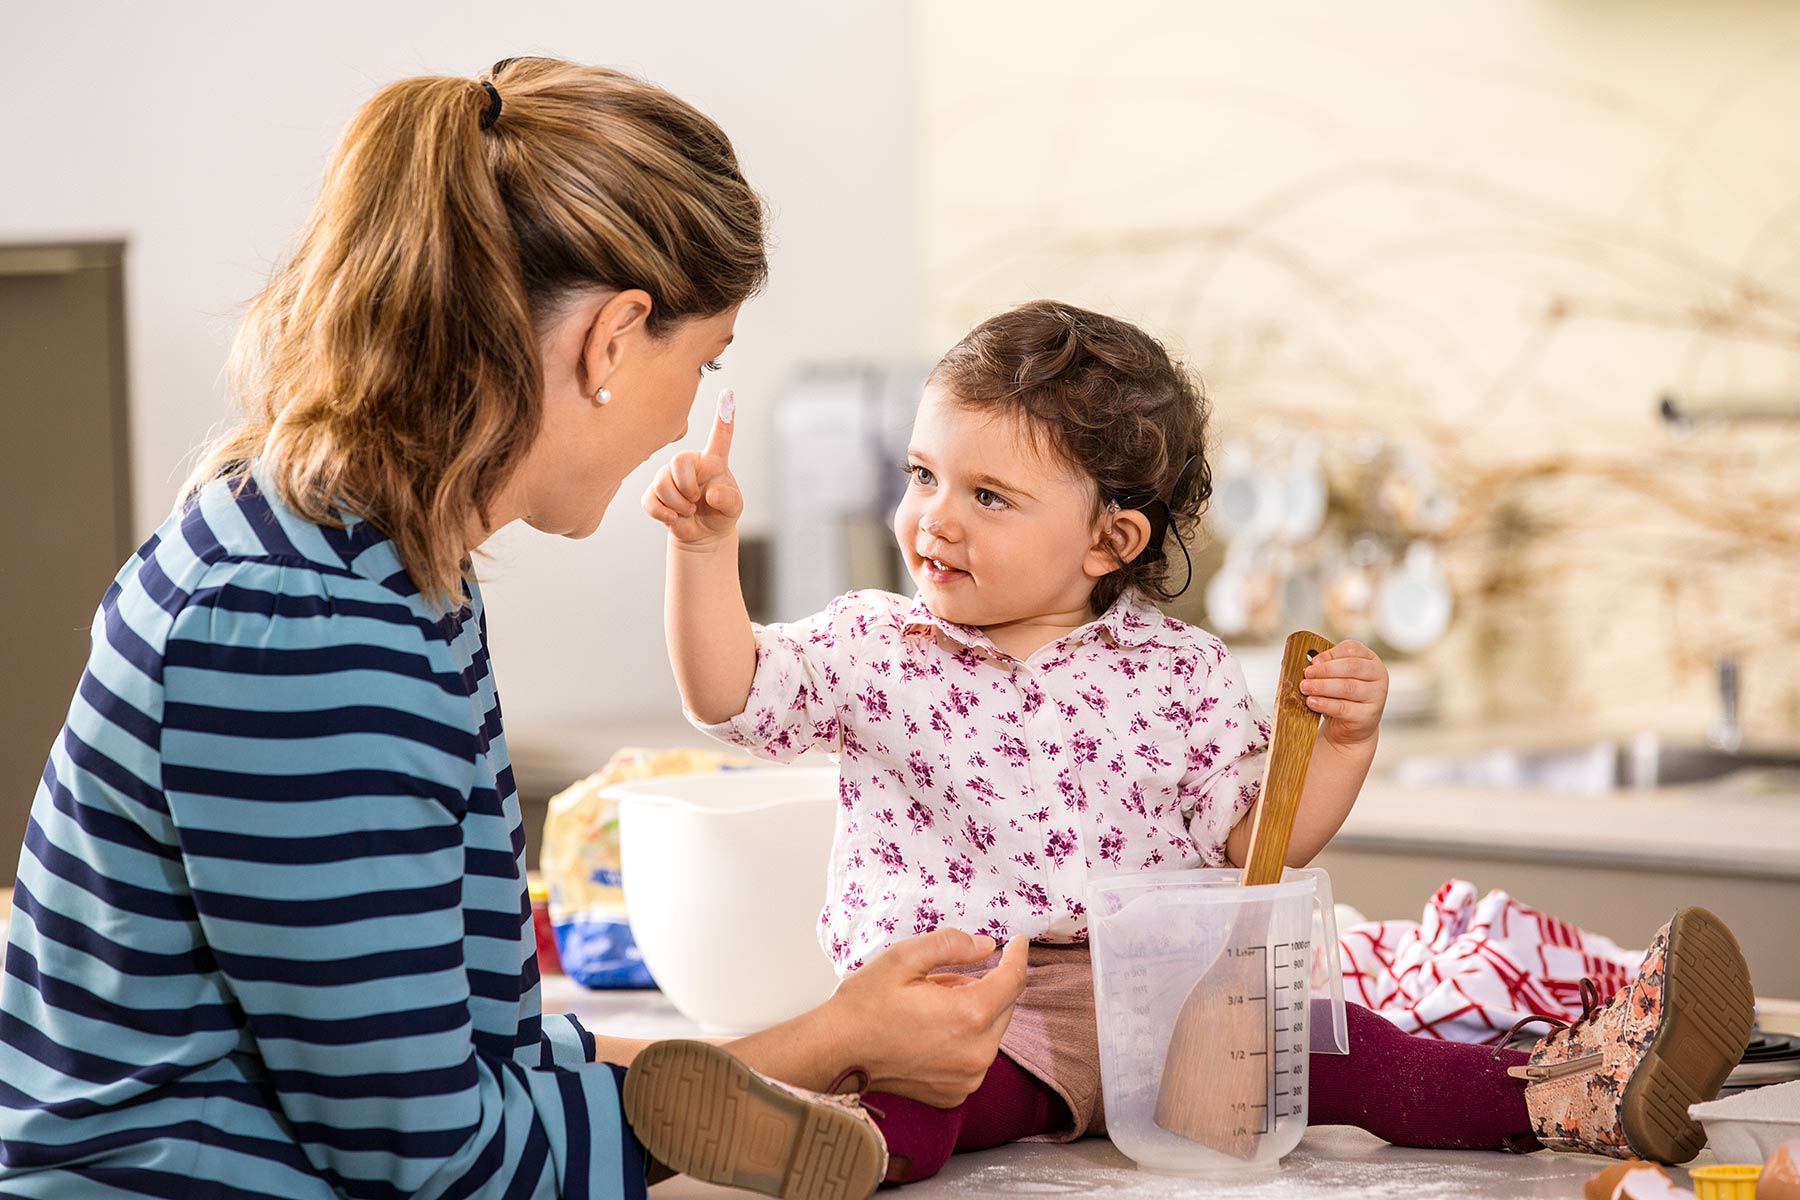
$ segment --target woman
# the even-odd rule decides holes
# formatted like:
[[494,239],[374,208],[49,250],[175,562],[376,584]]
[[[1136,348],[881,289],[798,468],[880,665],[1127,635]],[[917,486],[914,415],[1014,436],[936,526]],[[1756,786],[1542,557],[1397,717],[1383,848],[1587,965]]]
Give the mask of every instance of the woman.
[[[613,71],[535,58],[503,61],[482,81],[422,77],[391,85],[360,110],[344,134],[298,248],[251,308],[234,350],[234,377],[250,418],[208,450],[181,506],[120,572],[97,613],[90,660],[37,792],[20,867],[0,1007],[0,1192],[14,1196],[615,1196],[642,1192],[645,1162],[620,1113],[621,1080],[639,1044],[595,1037],[563,1016],[541,1021],[523,872],[524,841],[470,558],[491,533],[516,520],[572,538],[592,533],[627,473],[682,434],[700,375],[730,341],[738,307],[765,278],[763,211],[718,127],[667,92]],[[983,960],[993,943],[947,930],[894,949],[811,1014],[733,1045],[743,1063],[802,1088],[823,1089],[854,1065],[888,1089],[951,1105],[979,1084],[1024,978],[1016,958],[974,986],[930,976],[936,967]]]

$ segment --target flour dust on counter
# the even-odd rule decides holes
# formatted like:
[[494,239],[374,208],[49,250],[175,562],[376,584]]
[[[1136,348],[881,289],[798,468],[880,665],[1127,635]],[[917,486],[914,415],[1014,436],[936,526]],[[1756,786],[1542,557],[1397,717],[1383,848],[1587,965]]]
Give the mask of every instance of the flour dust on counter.
[[[1344,1127],[1314,1127],[1277,1170],[1231,1176],[1171,1176],[1142,1171],[1104,1139],[1088,1139],[1065,1146],[1010,1146],[994,1151],[956,1156],[937,1178],[907,1189],[908,1196],[1007,1197],[1095,1196],[1115,1200],[1173,1200],[1198,1196],[1216,1200],[1567,1200],[1581,1196],[1584,1181],[1608,1160],[1585,1155],[1539,1153],[1523,1155],[1481,1151],[1416,1150],[1390,1146],[1361,1131]],[[1687,1172],[1670,1168],[1670,1177],[1685,1186]]]

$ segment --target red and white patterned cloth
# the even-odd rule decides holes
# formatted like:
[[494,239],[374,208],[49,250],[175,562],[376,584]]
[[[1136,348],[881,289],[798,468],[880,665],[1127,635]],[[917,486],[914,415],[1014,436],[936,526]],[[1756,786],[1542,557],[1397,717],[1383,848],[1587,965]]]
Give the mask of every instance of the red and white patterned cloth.
[[1521,1018],[1537,1014],[1573,1020],[1581,1014],[1580,979],[1591,978],[1606,998],[1633,979],[1644,957],[1643,952],[1624,950],[1614,942],[1532,908],[1497,889],[1478,899],[1473,883],[1454,878],[1443,885],[1426,905],[1422,922],[1390,921],[1362,924],[1339,930],[1345,999],[1377,1011],[1405,1032],[1459,1042],[1493,1043]]

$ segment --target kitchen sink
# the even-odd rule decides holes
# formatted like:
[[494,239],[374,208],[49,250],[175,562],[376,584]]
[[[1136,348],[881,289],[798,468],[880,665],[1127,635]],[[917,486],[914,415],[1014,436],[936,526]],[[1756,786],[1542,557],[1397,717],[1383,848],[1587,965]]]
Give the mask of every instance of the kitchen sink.
[[1623,739],[1606,739],[1578,745],[1541,748],[1499,748],[1453,754],[1411,756],[1397,763],[1391,778],[1406,786],[1454,786],[1601,793],[1622,790],[1704,785],[1746,770],[1792,774],[1795,788],[1800,791],[1800,749],[1720,749],[1703,744],[1671,741],[1646,733]]

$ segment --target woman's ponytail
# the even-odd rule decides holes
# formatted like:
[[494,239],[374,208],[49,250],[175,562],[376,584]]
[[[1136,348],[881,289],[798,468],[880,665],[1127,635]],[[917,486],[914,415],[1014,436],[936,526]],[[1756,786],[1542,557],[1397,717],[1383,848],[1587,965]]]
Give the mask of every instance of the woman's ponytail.
[[541,423],[540,327],[566,293],[580,287],[643,287],[654,297],[653,330],[683,317],[721,311],[755,291],[766,274],[761,208],[718,126],[664,90],[614,71],[540,58],[499,63],[488,80],[425,76],[393,83],[362,106],[343,133],[295,252],[250,307],[233,349],[232,377],[249,419],[209,449],[191,488],[260,460],[285,501],[312,521],[336,524],[347,511],[388,533],[416,586],[440,605],[459,602],[469,537],[529,448]]

